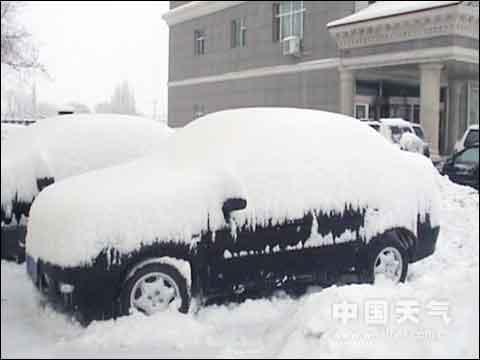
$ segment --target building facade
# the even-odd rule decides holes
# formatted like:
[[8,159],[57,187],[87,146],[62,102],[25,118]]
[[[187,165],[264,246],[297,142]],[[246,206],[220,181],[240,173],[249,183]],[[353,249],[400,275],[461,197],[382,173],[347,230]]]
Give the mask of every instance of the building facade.
[[183,126],[204,114],[230,108],[261,106],[275,106],[319,109],[352,115],[361,120],[397,117],[422,124],[434,155],[449,154],[469,124],[478,123],[479,75],[478,69],[479,21],[478,1],[394,2],[350,1],[170,1],[170,11],[163,16],[170,29],[169,55],[168,116],[169,125],[175,127]]

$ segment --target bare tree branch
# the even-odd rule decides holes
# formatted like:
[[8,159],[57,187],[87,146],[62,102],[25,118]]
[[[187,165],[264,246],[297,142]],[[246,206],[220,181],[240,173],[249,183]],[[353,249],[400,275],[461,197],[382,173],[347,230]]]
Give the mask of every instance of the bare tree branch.
[[38,60],[38,51],[33,44],[31,34],[27,31],[17,22],[16,17],[21,6],[26,3],[22,1],[1,1],[1,63],[15,70],[30,69],[36,69],[41,71],[45,71],[44,67]]

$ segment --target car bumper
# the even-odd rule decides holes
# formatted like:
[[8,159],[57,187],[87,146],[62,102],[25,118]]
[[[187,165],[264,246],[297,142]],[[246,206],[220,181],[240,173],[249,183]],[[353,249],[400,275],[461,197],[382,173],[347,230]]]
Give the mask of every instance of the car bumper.
[[93,320],[103,320],[116,317],[118,313],[119,305],[116,299],[118,299],[118,288],[113,284],[118,284],[113,277],[108,278],[106,277],[113,275],[107,271],[102,271],[94,267],[86,268],[73,268],[69,269],[61,268],[46,263],[40,260],[36,260],[27,254],[26,258],[27,272],[31,280],[42,295],[55,310],[72,316],[82,324],[86,325]]
[[13,260],[21,263],[25,261],[25,248],[26,226],[22,225],[15,225],[11,226],[1,226],[1,258],[8,260]]
[[416,262],[421,260],[431,255],[435,252],[436,246],[440,231],[440,227],[432,227],[428,224],[423,223],[418,226],[418,239],[415,245],[415,249],[411,258],[411,262]]

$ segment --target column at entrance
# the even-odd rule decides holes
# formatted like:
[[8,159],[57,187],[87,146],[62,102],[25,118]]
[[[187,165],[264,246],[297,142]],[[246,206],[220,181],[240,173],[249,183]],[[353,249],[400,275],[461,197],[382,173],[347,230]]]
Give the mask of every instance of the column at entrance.
[[462,94],[462,90],[464,86],[464,81],[458,80],[451,80],[449,83],[449,102],[448,125],[447,129],[448,135],[447,152],[449,153],[453,152],[456,143],[459,139],[460,135],[459,132],[460,124],[462,117],[462,108],[461,110],[462,102],[461,96]]
[[352,70],[348,70],[344,68],[339,68],[340,87],[339,92],[340,90],[339,98],[340,96],[340,112],[350,116],[354,116],[354,106],[355,84],[355,80],[354,75]]
[[426,139],[430,146],[433,161],[439,159],[440,152],[439,149],[440,112],[440,99],[441,71],[444,64],[434,63],[420,65],[420,118],[421,124],[425,131]]

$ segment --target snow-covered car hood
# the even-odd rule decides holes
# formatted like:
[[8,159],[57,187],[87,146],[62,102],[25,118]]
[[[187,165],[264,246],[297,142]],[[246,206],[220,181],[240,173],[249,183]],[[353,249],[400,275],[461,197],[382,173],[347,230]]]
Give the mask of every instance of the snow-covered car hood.
[[29,203],[38,194],[37,179],[51,178],[57,181],[93,170],[119,164],[154,152],[159,146],[173,131],[164,124],[140,117],[114,114],[82,114],[80,115],[65,115],[41,120],[2,142],[1,155],[1,201],[2,209],[8,214],[11,210],[13,200]]
[[157,154],[131,163],[65,180],[42,191],[32,206],[27,239],[27,252],[31,255],[62,266],[75,266],[91,262],[103,249],[113,249],[122,255],[156,241],[174,241],[189,244],[194,236],[209,226],[212,231],[226,225],[221,209],[224,200],[230,197],[244,197],[248,203],[247,208],[236,214],[236,220],[250,224],[280,223],[287,219],[303,217],[308,211],[333,210],[341,213],[348,207],[373,210],[367,217],[364,231],[367,240],[387,229],[402,226],[416,233],[418,217],[429,215],[433,226],[438,225],[438,174],[430,161],[420,155],[403,152],[387,141],[374,130],[347,116],[320,111],[277,108],[254,108],[224,111],[206,116],[179,130],[165,141]]

